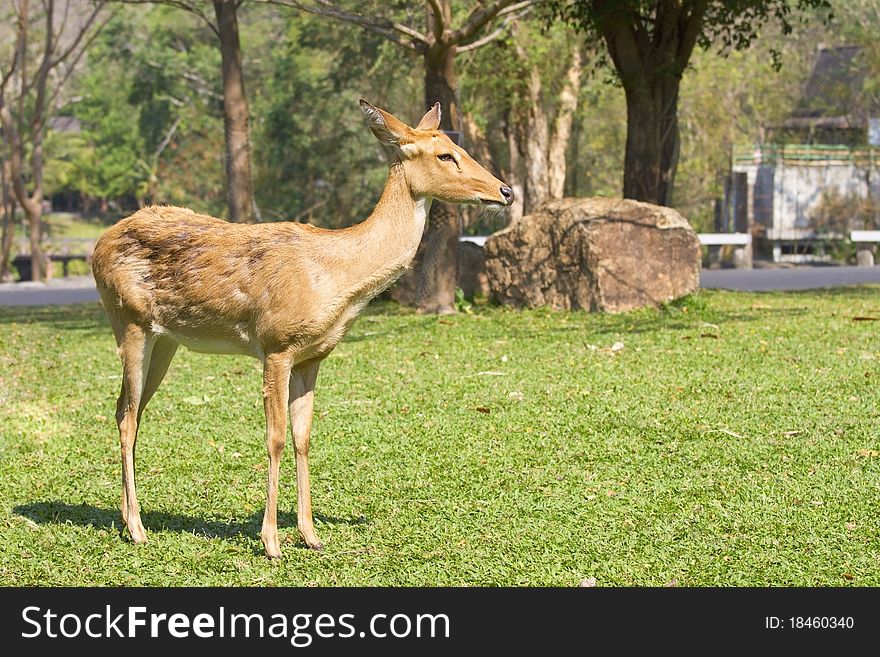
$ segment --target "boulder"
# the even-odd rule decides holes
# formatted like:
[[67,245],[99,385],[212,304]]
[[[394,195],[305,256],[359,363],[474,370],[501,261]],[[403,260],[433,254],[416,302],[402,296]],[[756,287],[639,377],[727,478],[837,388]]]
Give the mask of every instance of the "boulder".
[[655,306],[692,293],[698,289],[702,253],[699,239],[687,220],[673,209],[630,200],[603,198],[571,198],[551,202],[488,238],[485,246],[486,272],[493,297],[503,304],[518,307],[548,306],[558,310],[581,309],[593,311],[622,312],[646,306]]

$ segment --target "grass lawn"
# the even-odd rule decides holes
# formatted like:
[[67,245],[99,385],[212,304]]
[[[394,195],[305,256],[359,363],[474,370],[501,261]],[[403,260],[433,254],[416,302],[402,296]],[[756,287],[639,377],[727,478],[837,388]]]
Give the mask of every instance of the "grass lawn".
[[163,386],[145,413],[138,448],[138,493],[150,543],[138,547],[120,538],[118,511],[121,483],[118,442],[113,413],[121,375],[111,334],[99,306],[0,310],[0,583],[11,585],[572,585],[594,576],[599,586],[880,585],[880,322],[853,319],[880,316],[880,286],[808,293],[762,294],[706,292],[664,309],[617,316],[478,308],[474,314],[439,318],[403,313],[390,306],[373,306],[324,364],[318,382],[311,459],[312,488],[317,529],[327,548],[322,554],[303,549],[296,530],[294,465],[290,440],[282,465],[280,528],[284,558],[273,563],[263,557],[258,535],[265,498],[266,465],[259,365],[250,359],[179,352]]
[[[112,218],[99,216],[83,217],[76,213],[62,212],[54,212],[43,215],[42,219],[43,225],[43,237],[51,243],[52,240],[71,239],[83,239],[96,240],[117,217]],[[15,239],[24,241],[28,240],[28,234],[23,224],[23,219],[19,213],[15,228]]]

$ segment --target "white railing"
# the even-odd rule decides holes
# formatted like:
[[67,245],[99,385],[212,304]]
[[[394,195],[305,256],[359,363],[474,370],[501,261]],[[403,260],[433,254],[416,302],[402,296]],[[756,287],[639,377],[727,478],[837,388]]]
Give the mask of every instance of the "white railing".
[[746,246],[752,242],[752,236],[748,233],[699,233],[698,237],[702,245],[707,246],[735,245]]

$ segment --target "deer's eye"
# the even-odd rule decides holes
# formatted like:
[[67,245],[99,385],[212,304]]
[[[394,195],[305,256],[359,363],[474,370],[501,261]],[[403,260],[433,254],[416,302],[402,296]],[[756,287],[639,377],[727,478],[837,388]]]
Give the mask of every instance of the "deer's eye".
[[448,154],[442,154],[437,156],[439,160],[444,161],[450,161],[454,162],[455,160],[453,156],[453,155],[446,153]]

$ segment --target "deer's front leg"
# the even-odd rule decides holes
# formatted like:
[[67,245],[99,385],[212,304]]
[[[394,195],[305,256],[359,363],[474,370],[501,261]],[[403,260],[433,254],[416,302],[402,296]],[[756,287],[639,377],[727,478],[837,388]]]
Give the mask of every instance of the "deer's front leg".
[[287,412],[291,358],[285,353],[267,355],[264,365],[263,395],[267,429],[267,447],[269,458],[269,465],[267,487],[267,500],[261,533],[261,537],[267,556],[271,558],[279,558],[281,554],[279,546],[277,530],[277,504],[280,460],[285,444]]
[[316,360],[304,363],[293,369],[290,377],[289,400],[289,408],[291,419],[291,427],[294,440],[296,459],[297,497],[297,523],[300,534],[310,549],[322,550],[324,546],[318,538],[314,529],[310,491],[308,457],[311,427],[313,415],[314,389],[320,361]]

